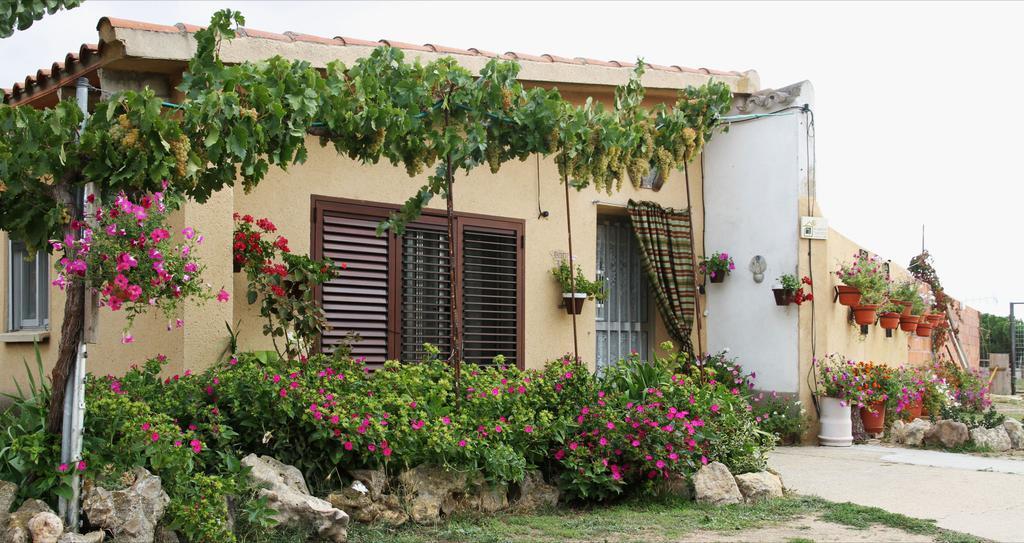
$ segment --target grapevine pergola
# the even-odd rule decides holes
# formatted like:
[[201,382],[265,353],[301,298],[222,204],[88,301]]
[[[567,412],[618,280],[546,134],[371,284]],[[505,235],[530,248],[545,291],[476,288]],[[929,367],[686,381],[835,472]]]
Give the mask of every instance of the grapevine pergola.
[[[578,190],[590,186],[609,192],[620,187],[627,176],[635,186],[655,166],[664,175],[696,157],[723,113],[731,106],[731,93],[726,83],[714,82],[681,91],[675,105],[643,108],[642,61],[627,85],[616,89],[613,108],[588,99],[581,107],[566,101],[556,89],[526,88],[517,80],[518,64],[492,59],[475,75],[447,56],[425,64],[407,61],[400,50],[382,46],[349,67],[335,60],[319,71],[306,62],[275,58],[226,66],[217,55],[221,41],[235,37],[234,27],[245,23],[240,13],[225,9],[214,14],[208,27],[195,33],[197,48],[179,87],[185,98],[171,108],[149,90],[120,92],[97,104],[87,120],[72,100],[48,109],[0,106],[0,227],[33,250],[49,250],[47,240],[76,237],[82,225],[83,207],[76,195],[89,182],[104,202],[123,192],[136,195],[164,190],[204,203],[217,190],[240,182],[245,191],[257,186],[272,166],[283,168],[305,161],[307,135],[319,136],[321,145],[333,145],[338,153],[363,162],[402,165],[411,177],[433,167],[426,183],[378,228],[400,233],[436,195],[446,199],[451,237],[455,177],[486,163],[494,173],[508,160],[553,154],[563,183]],[[60,431],[64,390],[82,333],[85,285],[78,281],[68,287],[47,425],[51,432]],[[458,386],[461,333],[453,288],[451,354]]]

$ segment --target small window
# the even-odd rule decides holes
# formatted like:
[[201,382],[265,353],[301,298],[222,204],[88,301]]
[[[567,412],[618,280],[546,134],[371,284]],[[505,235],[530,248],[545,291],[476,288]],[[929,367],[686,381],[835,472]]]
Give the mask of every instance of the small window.
[[9,327],[10,331],[40,329],[45,329],[48,325],[49,284],[48,279],[48,260],[45,253],[30,255],[23,242],[10,241],[10,299]]

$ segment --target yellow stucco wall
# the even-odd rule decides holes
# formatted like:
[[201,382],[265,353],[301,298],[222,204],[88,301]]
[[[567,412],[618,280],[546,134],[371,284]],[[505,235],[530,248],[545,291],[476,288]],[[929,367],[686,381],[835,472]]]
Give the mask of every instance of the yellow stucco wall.
[[[168,321],[161,315],[145,315],[137,319],[132,333],[136,341],[129,345],[120,344],[123,317],[101,308],[99,342],[90,348],[89,372],[121,374],[129,365],[165,353],[171,362],[167,373],[181,373],[185,368],[200,369],[215,363],[227,344],[226,321],[234,327],[241,322],[240,344],[243,349],[271,349],[270,341],[264,337],[257,307],[246,304],[244,274],[232,274],[231,252],[232,212],[270,217],[296,253],[307,253],[310,248],[310,207],[312,194],[387,203],[401,203],[424,183],[426,177],[410,179],[403,170],[386,164],[366,165],[338,156],[332,148],[322,148],[311,137],[309,161],[285,171],[275,169],[248,195],[240,188],[223,190],[204,204],[188,203],[171,217],[176,231],[187,224],[196,227],[206,238],[198,250],[206,269],[203,279],[216,289],[224,286],[232,295],[231,303],[188,304],[183,310],[184,328],[167,330]],[[558,307],[561,292],[548,270],[556,264],[556,255],[567,253],[564,194],[553,160],[532,157],[525,161],[508,163],[494,176],[483,166],[468,177],[458,177],[455,184],[455,208],[459,211],[525,220],[525,359],[527,367],[539,367],[548,359],[572,351],[571,317]],[[611,195],[599,194],[591,188],[570,192],[575,252],[585,272],[592,277],[596,269],[596,237],[598,217],[604,214],[622,214],[623,208],[605,204],[625,204],[630,198],[654,201],[668,207],[686,207],[686,188],[683,173],[674,171],[660,191],[633,188],[627,180],[622,190]],[[14,391],[13,377],[24,381],[21,359],[34,360],[32,344],[0,343],[0,392]],[[595,304],[591,301],[577,318],[581,358],[592,364],[595,357]],[[56,288],[51,289],[51,337],[39,347],[49,370],[55,358],[64,297]],[[694,228],[698,255],[703,222],[699,166],[690,165],[691,198],[694,203]],[[660,317],[655,317],[652,347],[669,338]],[[5,287],[2,295],[6,304],[7,243],[0,251],[0,279]],[[538,219],[538,203],[550,216]],[[432,207],[444,205],[439,198]],[[699,344],[695,330],[692,342]]]

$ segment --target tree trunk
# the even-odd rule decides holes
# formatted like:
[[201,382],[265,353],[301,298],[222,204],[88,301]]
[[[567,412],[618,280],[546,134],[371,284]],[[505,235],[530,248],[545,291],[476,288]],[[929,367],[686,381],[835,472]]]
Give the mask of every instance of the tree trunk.
[[[66,297],[56,363],[51,374],[51,395],[46,422],[46,430],[51,433],[61,433],[63,429],[64,404],[68,379],[73,370],[84,327],[85,313],[85,291],[84,280],[69,281],[65,291]],[[78,176],[78,172],[67,172],[57,188],[57,199],[61,200],[70,212],[72,217],[81,218],[81,209],[71,185],[71,181]],[[79,231],[71,226],[77,222],[73,221],[64,227],[64,235],[74,238],[79,237]]]
[[52,390],[46,424],[46,428],[49,433],[62,433],[64,402],[67,382],[74,366],[84,323],[85,310],[84,299],[84,283],[78,280],[68,282],[66,289],[66,298],[57,359],[51,374],[51,382]]
[[462,356],[461,341],[461,321],[458,303],[457,288],[457,258],[455,246],[457,238],[457,234],[455,230],[453,192],[454,176],[452,170],[451,154],[446,157],[446,169],[447,187],[446,192],[447,220],[449,244],[448,250],[450,277],[450,314],[451,326],[450,330],[451,356],[450,360],[454,367],[454,383],[457,407],[461,402],[461,360]]

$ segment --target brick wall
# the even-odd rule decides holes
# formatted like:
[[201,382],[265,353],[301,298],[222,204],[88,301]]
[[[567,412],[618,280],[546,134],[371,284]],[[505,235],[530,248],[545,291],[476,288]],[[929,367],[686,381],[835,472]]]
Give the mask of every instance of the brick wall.
[[[963,350],[971,368],[980,369],[980,312],[955,300],[955,307],[959,308],[960,317],[956,319],[956,311],[954,311],[954,328],[958,330],[958,337]],[[912,365],[921,365],[928,364],[931,360],[932,338],[924,338],[913,335],[908,338],[908,363]],[[955,347],[952,341],[947,341],[947,345],[938,349],[938,353],[957,360]]]

